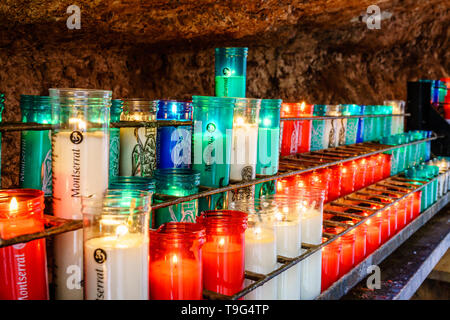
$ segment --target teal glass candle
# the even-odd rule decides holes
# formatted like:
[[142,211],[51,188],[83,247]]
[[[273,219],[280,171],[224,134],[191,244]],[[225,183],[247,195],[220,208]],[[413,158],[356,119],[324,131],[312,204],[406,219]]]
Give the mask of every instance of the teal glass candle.
[[[384,153],[392,155],[391,162],[391,176],[396,175],[399,171],[399,148],[391,150],[384,152]],[[388,137],[383,137],[380,142],[385,145],[394,146],[398,145],[397,138],[396,140],[395,136],[392,135]]]
[[230,47],[226,48],[215,48],[215,95],[218,97],[246,97],[246,71],[248,48],[244,47]]
[[276,193],[276,180],[273,180],[265,182],[256,184],[255,187],[255,193],[254,197],[255,199],[259,199],[263,197],[268,195],[272,195]]
[[109,182],[109,189],[113,189],[134,190],[148,191],[155,192],[155,182],[153,178],[142,177],[138,176],[117,176],[111,178]]
[[393,107],[388,105],[378,106],[382,110],[382,114],[385,116],[381,119],[382,126],[381,124],[381,131],[380,135],[381,137],[388,136],[391,134],[392,128],[392,116],[388,116],[393,114]]
[[[119,175],[120,151],[120,128],[110,128],[110,150],[109,161],[110,159],[109,168],[109,178],[115,177]],[[120,122],[120,117],[123,110],[123,101],[115,98],[112,102],[110,110],[110,123],[116,123]]]
[[280,111],[282,100],[278,99],[262,99],[259,117],[258,136],[258,149],[257,154],[256,175],[272,175],[278,173],[280,142]]
[[[2,122],[2,113],[4,109],[4,100],[5,102],[4,94],[0,92],[0,122]],[[1,132],[0,135],[0,187],[1,185],[1,164],[2,160],[1,153]]]
[[[19,183],[21,188],[41,189],[47,197],[52,195],[52,167],[51,144],[51,130],[31,130],[29,131],[22,131],[21,136],[21,149],[20,164]],[[26,123],[30,122],[44,124],[52,124],[52,110],[50,97],[46,96],[21,95],[20,102],[20,106],[22,117],[22,122]]]
[[[326,120],[313,120],[311,128],[311,151],[322,150],[328,148],[329,137],[325,138],[325,124]],[[314,105],[313,110],[313,116],[325,116],[327,112],[327,105]]]
[[[377,122],[375,117],[366,117],[364,120],[364,133],[363,138],[364,142],[374,141],[377,136],[376,137],[377,127]],[[369,105],[365,105],[364,115],[375,115],[376,113],[375,108],[377,106]]]
[[[346,124],[346,128],[345,145],[354,144],[358,141],[357,140],[358,126],[361,119],[359,118],[348,118]],[[342,115],[347,116],[354,116],[361,115],[361,108],[359,105],[353,104],[343,104],[342,106],[341,104],[342,110]]]
[[[408,152],[407,146],[403,146],[399,148],[398,147],[399,152],[398,163],[398,168],[399,172],[403,172],[406,169]],[[401,145],[407,143],[408,143],[408,139],[406,135],[404,134],[397,134],[399,135],[395,135],[395,136],[397,140],[397,145]]]
[[[187,196],[197,193],[200,182],[200,172],[189,169],[175,168],[177,169],[160,169],[156,170],[154,175],[156,187],[156,193],[164,195],[168,195],[180,197]],[[198,214],[198,199],[193,200],[174,205],[158,209],[155,212],[155,222],[156,228],[165,223],[173,221],[182,222],[196,222],[196,218]],[[155,203],[159,202],[157,199]]]

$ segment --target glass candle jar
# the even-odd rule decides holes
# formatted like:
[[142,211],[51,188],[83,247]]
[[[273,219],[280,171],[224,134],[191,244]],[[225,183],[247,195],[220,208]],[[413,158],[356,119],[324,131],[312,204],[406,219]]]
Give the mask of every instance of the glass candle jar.
[[243,289],[244,282],[245,250],[245,231],[247,227],[247,213],[239,211],[227,210],[219,211],[203,211],[196,221],[206,229],[206,242],[202,249],[203,273],[203,283],[205,289],[222,294],[228,295],[232,295]]
[[341,196],[342,182],[342,167],[341,165],[338,165],[330,167],[331,170],[330,183],[328,195],[328,201],[332,201],[340,197]]
[[[5,94],[0,92],[0,123],[2,120],[2,113],[4,109],[4,102],[5,100],[4,95]],[[1,157],[1,132],[0,134],[0,159]],[[0,184],[1,182],[1,162],[0,164]]]
[[[156,189],[158,194],[168,195],[180,197],[187,196],[198,193],[198,188],[200,181],[200,172],[188,169],[159,169],[155,172],[154,179],[155,177]],[[156,228],[167,222],[195,222],[198,214],[198,200],[194,198],[194,200],[183,202],[179,204],[157,209],[155,212],[155,220]]]
[[280,109],[282,100],[276,99],[263,99],[261,102],[261,106],[259,118],[258,137],[257,162],[256,167],[256,175],[272,175],[277,173],[279,164],[280,136]]
[[[230,171],[231,149],[231,134],[233,127],[233,122],[235,98],[224,98],[201,96],[193,96],[193,118],[194,122],[193,137],[193,163],[192,168],[200,172],[200,181],[201,185],[209,187],[223,187],[229,185]],[[222,193],[206,198],[200,199],[200,206],[201,210],[223,208],[226,193]]]
[[[49,89],[52,102],[52,117],[58,128],[52,131],[52,162],[53,194],[53,212],[56,217],[68,219],[81,219],[81,197],[92,195],[102,195],[108,187],[109,165],[109,127],[111,96],[111,91],[82,89],[72,89]],[[83,271],[83,230],[74,231],[55,236],[54,241],[55,285],[56,289],[55,294],[56,299],[82,300],[83,296],[83,291],[81,283]]]
[[[340,242],[342,249],[339,262],[339,278],[346,274],[346,273],[350,271],[355,264],[355,255],[356,233],[354,232],[348,232],[345,234],[340,236],[336,241]],[[342,227],[328,227],[323,230],[327,233],[338,235],[346,229]]]
[[149,296],[148,280],[149,264],[149,238],[148,231],[151,193],[143,191],[119,190],[113,190],[100,197],[83,197],[84,262],[85,289],[84,296],[85,300],[148,300]]
[[[29,242],[17,244],[0,248],[0,300],[49,300],[47,273],[46,250],[45,239],[41,238]],[[9,239],[23,235],[35,233],[44,231],[43,211],[44,207],[44,194],[41,190],[27,189],[9,189],[7,190],[0,190],[0,238],[5,239]]]
[[150,300],[201,300],[203,288],[203,276],[202,247],[205,242],[205,229],[197,223],[177,222],[171,222],[162,225],[156,230],[150,230],[149,278]]
[[[345,145],[346,141],[346,136],[347,118],[342,118],[338,119],[327,120],[326,123],[325,135],[329,134],[329,147],[335,147]],[[342,116],[342,105],[327,105],[327,111],[326,116]]]
[[[326,136],[325,131],[325,120],[313,120],[312,123],[311,136],[310,134],[311,140],[311,145],[310,150],[313,151],[322,150],[328,148],[329,142],[329,137]],[[327,105],[313,105],[313,115],[322,117],[326,115],[327,111]]]
[[[308,152],[311,150],[311,136],[312,120],[286,120],[281,122],[281,131],[280,140],[282,140],[281,145],[281,155],[283,156]],[[283,103],[281,109],[281,118],[310,117],[313,115],[313,105],[302,102],[300,103]]]
[[367,227],[366,250],[366,254],[369,255],[375,251],[381,244],[381,231],[382,219],[379,217],[374,216],[368,219],[364,223]]
[[367,185],[366,182],[367,162],[366,158],[361,158],[356,160],[352,161],[352,165],[356,173],[355,178],[355,191],[361,189]]
[[[161,169],[170,168],[182,168],[189,169],[191,166],[191,148],[192,126],[189,125],[185,126],[170,126],[158,127],[157,132],[157,168]],[[157,111],[156,120],[163,120],[191,121],[192,117],[192,104],[189,102],[185,102],[170,100],[156,100]]]
[[[242,211],[248,213],[248,227],[245,232],[245,270],[262,274],[268,274],[277,268],[277,237],[276,228],[272,217],[276,212],[276,206],[272,205],[269,201],[263,199],[259,200],[247,200],[229,203],[229,209]],[[278,276],[252,291],[244,297],[247,300],[276,300],[278,297]],[[244,285],[247,287],[254,282],[249,279],[245,279]]]
[[[120,153],[120,128],[110,128],[110,133],[109,156],[110,160],[109,165],[109,178],[115,177],[119,175]],[[110,112],[110,123],[116,123],[120,122],[121,114],[123,110],[123,101],[115,98],[112,102]]]
[[[52,179],[51,134],[51,130],[21,131],[21,152],[20,161],[19,184],[21,188],[41,189],[47,197],[52,195]],[[43,124],[52,124],[52,110],[50,97],[45,96],[21,95],[20,102],[20,107],[22,115],[22,122],[31,122]]]
[[[346,119],[345,142],[346,145],[355,144],[357,141],[358,126],[359,124],[360,118],[349,118],[347,119]],[[342,115],[349,116],[354,116],[361,115],[361,108],[359,105],[353,104],[342,104],[341,107]]]
[[[364,142],[364,124],[365,118],[359,118],[358,125],[356,141],[356,143],[359,143]],[[359,113],[360,115],[364,115],[366,106],[362,105],[358,106],[361,108]]]
[[[135,176],[152,177],[156,167],[156,151],[157,127],[124,127],[120,129],[120,176]],[[150,100],[135,98],[133,99],[122,99],[123,103],[123,111],[120,118],[121,121],[134,122],[156,122],[156,103]]]
[[276,180],[273,180],[265,182],[256,184],[255,187],[255,199],[259,199],[264,196],[269,195],[275,194],[276,192]]
[[[376,136],[377,126],[376,118],[374,117],[367,117],[365,118],[364,119],[364,130],[363,141],[365,142],[369,142],[375,140]],[[370,105],[366,105],[364,111],[364,115],[375,115],[376,113],[376,106]]]
[[[339,269],[340,265],[339,262],[341,258],[342,245],[340,241],[335,240],[322,248],[322,267],[321,292],[327,290],[334,282],[338,280],[340,271]],[[328,241],[324,237],[323,242]]]
[[[405,101],[399,100],[387,100],[389,101],[384,101],[384,105],[392,106],[392,114],[404,114],[405,110]],[[405,132],[404,131],[404,117],[398,116],[394,117],[392,117],[391,132],[391,134],[396,134]]]
[[226,47],[224,48],[215,48],[215,95],[218,97],[246,97],[246,72],[248,48],[244,47]]
[[351,161],[343,163],[344,164],[340,165],[341,173],[341,190],[340,195],[343,196],[347,195],[351,193],[355,190],[355,183],[356,171],[354,167],[353,168],[352,163]]

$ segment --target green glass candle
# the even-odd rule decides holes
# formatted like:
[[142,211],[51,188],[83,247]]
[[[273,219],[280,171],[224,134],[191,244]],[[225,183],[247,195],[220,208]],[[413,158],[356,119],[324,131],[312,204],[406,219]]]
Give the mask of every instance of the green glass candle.
[[280,109],[282,100],[276,99],[263,99],[261,102],[261,106],[259,118],[258,137],[258,148],[257,155],[256,174],[261,175],[272,175],[278,172],[279,157],[280,125]]
[[[156,186],[156,192],[159,194],[175,196],[180,197],[187,196],[198,193],[198,187],[200,183],[200,172],[189,169],[176,168],[174,169],[160,169],[156,170],[154,175]],[[188,201],[175,205],[158,209],[155,212],[155,222],[156,228],[164,223],[173,221],[184,222],[195,222],[198,214],[198,199]],[[155,200],[155,204],[161,201]]]
[[[364,142],[372,141],[374,140],[376,136],[375,134],[377,130],[376,124],[375,117],[366,117],[368,118],[364,118]],[[375,113],[375,106],[369,105],[365,105],[364,115],[374,115]]]
[[[119,175],[120,148],[120,128],[110,128],[110,136],[109,141],[110,139],[109,172],[109,177],[115,177]],[[123,110],[123,100],[116,99],[112,101],[110,112],[110,123],[116,123],[120,121],[120,117]]]
[[[396,175],[399,171],[399,167],[398,169],[399,163],[399,151],[398,149],[395,149],[384,152],[384,153],[392,155],[391,162],[391,175]],[[396,138],[395,140],[395,136],[391,135],[392,136],[382,138],[380,142],[385,145],[394,146],[398,144]]]
[[[313,120],[311,130],[311,151],[322,150],[328,148],[328,140],[330,139],[325,139],[325,120]],[[325,116],[327,111],[327,105],[314,105],[313,116]]]
[[231,47],[226,48],[215,48],[215,95],[219,97],[245,97],[246,93],[246,69],[248,48],[242,47],[243,48],[237,47],[235,48]]
[[255,196],[254,194],[255,199],[259,199],[264,196],[276,194],[276,180],[272,180],[265,182],[256,184],[255,187]]
[[[22,131],[21,138],[21,146],[20,169],[19,182],[21,188],[41,189],[47,197],[52,195],[52,167],[51,144],[51,130],[39,130],[33,131],[29,131]],[[43,124],[52,124],[52,111],[50,97],[46,96],[21,95],[20,102],[20,107],[22,115],[22,122],[31,122]]]

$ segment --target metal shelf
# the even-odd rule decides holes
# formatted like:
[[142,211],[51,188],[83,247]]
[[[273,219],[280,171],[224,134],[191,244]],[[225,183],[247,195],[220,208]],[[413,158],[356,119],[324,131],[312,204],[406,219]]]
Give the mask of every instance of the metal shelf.
[[407,117],[412,115],[408,113],[404,113],[406,114],[399,114],[377,115],[356,115],[352,116],[348,115],[336,116],[322,116],[300,117],[292,117],[282,118],[279,120],[284,121],[290,121],[311,120],[326,120],[339,119],[366,118],[375,118],[396,117]]

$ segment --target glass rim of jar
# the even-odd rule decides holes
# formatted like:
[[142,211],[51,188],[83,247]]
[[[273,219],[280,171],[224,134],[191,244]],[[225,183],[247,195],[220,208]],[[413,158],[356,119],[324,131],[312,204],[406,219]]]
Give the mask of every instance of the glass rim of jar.
[[[149,191],[153,191],[154,193],[155,187],[155,182],[153,178],[144,177],[138,176],[114,176],[109,179],[109,184],[108,189],[118,190],[116,189],[131,190],[123,187],[124,185],[132,187],[132,185],[137,185],[136,190]],[[142,185],[146,189],[139,189]]]
[[236,98],[230,97],[205,96],[192,96],[192,101],[194,112],[195,115],[195,109],[198,108],[227,108],[234,109],[235,105]]
[[[109,189],[101,196],[81,196],[81,210],[83,215],[121,216],[130,215],[148,214],[151,209],[151,200],[153,193],[152,191],[121,189]],[[119,206],[127,199],[127,195],[130,199],[136,199],[135,205],[132,209],[130,206]]]
[[187,222],[168,222],[163,224],[156,229],[150,229],[149,235],[151,240],[155,240],[158,241],[162,240],[174,243],[172,242],[178,243],[179,241],[186,240],[200,241],[202,245],[206,238],[206,231],[205,227],[197,223]]
[[[37,212],[39,209],[41,212],[41,216],[43,216],[43,210],[45,206],[44,201],[44,192],[40,190],[34,189],[25,188],[23,189],[0,189],[0,221],[5,221],[13,219],[11,218],[17,219],[26,218]],[[14,196],[17,201],[17,209],[13,211],[17,211],[13,215],[8,215],[10,209],[11,201]]]
[[263,99],[254,98],[250,98],[236,97],[235,100],[235,109],[245,108],[248,109],[260,109],[261,107],[261,100]]
[[53,98],[59,98],[82,99],[111,99],[112,95],[112,91],[110,90],[97,89],[75,88],[50,88],[49,91],[50,95],[49,96]]
[[295,195],[283,193],[277,193],[273,195],[268,195],[270,196],[274,196],[278,195],[278,197],[285,197],[292,200],[296,199],[307,198],[307,199],[320,197],[323,201],[325,197],[325,190],[319,187],[315,186],[308,186],[306,187],[294,187],[295,191]]
[[261,110],[268,109],[272,109],[277,110],[281,108],[282,103],[282,99],[261,99]]
[[154,171],[153,177],[155,180],[155,184],[157,185],[161,183],[166,182],[170,179],[172,183],[194,183],[197,187],[200,184],[201,172],[197,170],[192,169],[178,168],[167,168],[163,169],[158,169]]
[[[356,233],[353,233],[350,231],[344,234],[341,233],[346,230],[344,227],[328,227],[324,229],[327,230],[330,228],[341,228],[344,230],[331,234],[335,234],[337,238],[344,242],[354,242],[356,239]],[[329,233],[331,232],[326,231]]]
[[27,109],[44,109],[48,108],[51,109],[51,98],[50,96],[30,95],[21,94],[20,97],[20,108]]
[[231,57],[234,56],[242,56],[247,57],[248,53],[248,47],[217,47],[219,48],[215,48],[215,55],[218,56],[223,55]]
[[207,210],[202,212],[197,218],[197,223],[201,223],[205,227],[207,231],[215,228],[220,229],[223,227],[240,227],[244,230],[247,228],[248,214],[245,212],[237,210]]
[[144,98],[123,98],[119,99],[123,102],[122,106],[123,110],[124,113],[143,112],[148,112],[155,113],[157,110],[157,105],[155,101],[155,100],[148,99]]

